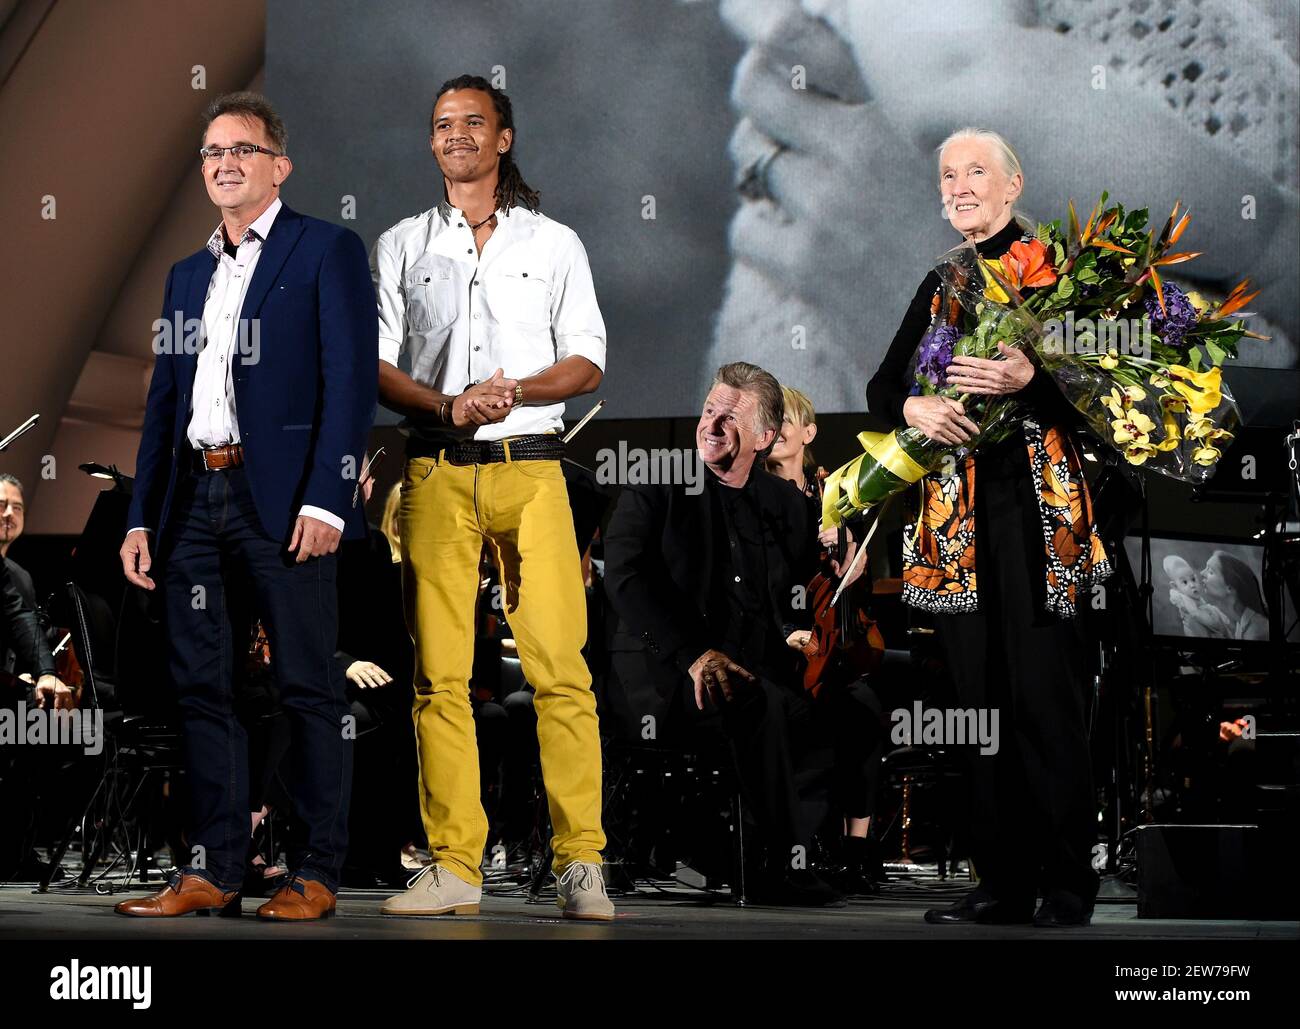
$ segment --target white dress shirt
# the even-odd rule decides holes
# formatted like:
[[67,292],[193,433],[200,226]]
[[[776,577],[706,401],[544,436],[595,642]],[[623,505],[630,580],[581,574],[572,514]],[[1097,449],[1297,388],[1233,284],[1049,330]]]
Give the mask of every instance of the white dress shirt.
[[[520,207],[498,212],[497,225],[480,255],[464,212],[445,204],[395,224],[380,236],[371,253],[371,267],[378,300],[379,358],[396,366],[404,353],[409,355],[413,380],[453,396],[502,368],[506,378],[521,379],[538,374],[567,357],[579,354],[604,371],[606,348],[605,328],[595,295],[586,252],[577,235],[566,226]],[[473,438],[487,441],[562,429],[563,403],[530,405],[526,392],[522,403],[499,422],[477,427]]]
[[[204,338],[197,359],[187,434],[191,448],[201,449],[241,442],[231,368],[241,352],[237,349],[241,313],[245,297],[262,251],[262,246],[283,203],[277,196],[263,213],[246,229],[233,258],[225,250],[224,223],[217,226],[205,245],[218,261],[209,284],[202,317]],[[316,518],[343,532],[345,525],[342,517],[313,505],[303,505],[299,514]]]
[[204,338],[198,358],[192,393],[191,414],[187,434],[191,447],[199,449],[240,442],[232,373],[232,366],[238,357],[237,345],[241,311],[246,293],[261,254],[262,246],[282,205],[278,196],[246,230],[233,257],[226,252],[224,226],[219,224],[206,244],[218,262],[209,283],[202,317]]

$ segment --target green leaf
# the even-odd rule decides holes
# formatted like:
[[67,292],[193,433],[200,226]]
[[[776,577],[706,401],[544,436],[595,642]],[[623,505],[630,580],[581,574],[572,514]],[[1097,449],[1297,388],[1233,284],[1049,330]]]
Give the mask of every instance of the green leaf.
[[1193,348],[1190,352],[1188,366],[1194,371],[1200,371],[1202,359],[1200,348]]
[[1206,350],[1213,365],[1217,366],[1221,366],[1226,356],[1225,350],[1212,340],[1207,340],[1205,344]]

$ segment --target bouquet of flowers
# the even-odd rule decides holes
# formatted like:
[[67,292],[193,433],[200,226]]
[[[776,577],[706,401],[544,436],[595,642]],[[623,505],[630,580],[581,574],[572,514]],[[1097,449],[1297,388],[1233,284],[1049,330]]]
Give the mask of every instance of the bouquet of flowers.
[[998,260],[982,258],[967,244],[945,255],[936,268],[942,286],[932,305],[932,321],[918,348],[914,394],[947,396],[959,400],[980,431],[961,448],[937,443],[913,427],[858,435],[865,452],[828,476],[824,487],[823,524],[829,526],[881,502],[921,478],[1014,431],[1015,398],[1007,396],[969,396],[946,382],[947,365],[959,354],[1001,360],[1005,348],[1024,350],[1049,375],[1098,439],[1119,451],[1128,463],[1193,483],[1208,479],[1240,419],[1238,409],[1220,374],[1242,337],[1264,338],[1244,330],[1242,308],[1256,296],[1244,279],[1216,304],[1166,281],[1161,271],[1199,256],[1193,252],[1171,252],[1190,221],[1177,203],[1159,234],[1148,228],[1148,210],[1127,211],[1104,194],[1082,227],[1071,202],[1066,228],[1057,221],[1039,226],[1030,240],[1017,242]]

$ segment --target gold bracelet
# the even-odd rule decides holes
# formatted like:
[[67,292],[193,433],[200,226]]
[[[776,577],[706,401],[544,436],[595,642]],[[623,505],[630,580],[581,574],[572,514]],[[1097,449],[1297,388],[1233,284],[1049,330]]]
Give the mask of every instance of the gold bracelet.
[[523,387],[518,382],[514,388],[514,403],[517,405],[522,404],[524,396]]

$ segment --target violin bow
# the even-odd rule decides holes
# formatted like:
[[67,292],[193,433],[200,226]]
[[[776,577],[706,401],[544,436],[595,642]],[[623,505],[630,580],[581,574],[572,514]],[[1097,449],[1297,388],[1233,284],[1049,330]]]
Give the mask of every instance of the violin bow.
[[606,400],[601,400],[563,437],[562,442],[568,444],[587,423],[592,418],[605,406]]
[[869,544],[881,522],[881,518],[888,503],[888,499],[880,507],[873,522],[865,537],[860,544],[853,560],[843,576],[831,600],[831,607],[835,606],[844,590],[846,584],[858,567],[860,562],[864,560]]

